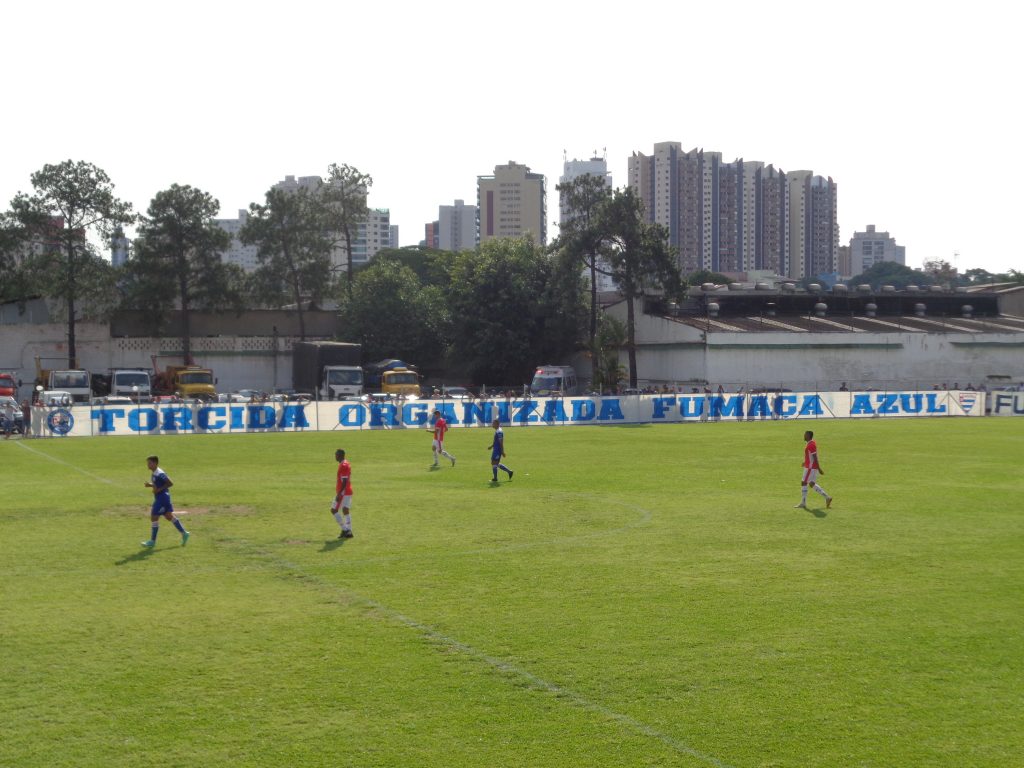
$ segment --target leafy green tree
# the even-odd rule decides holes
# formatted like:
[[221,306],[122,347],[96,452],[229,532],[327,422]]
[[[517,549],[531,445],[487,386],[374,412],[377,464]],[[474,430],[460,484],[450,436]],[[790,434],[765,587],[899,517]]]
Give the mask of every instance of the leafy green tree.
[[897,288],[904,288],[909,285],[927,285],[933,282],[932,277],[920,271],[895,262],[881,261],[874,264],[863,273],[850,279],[849,284],[854,286],[864,284],[871,285],[876,291],[883,285],[892,285]]
[[413,270],[395,260],[375,258],[371,264],[356,274],[351,295],[342,298],[340,314],[348,339],[362,343],[365,360],[395,357],[412,362],[428,373],[443,371],[445,348],[445,334],[448,323],[447,309],[439,287],[423,286]]
[[328,178],[320,191],[328,210],[328,229],[341,238],[335,245],[344,244],[347,261],[346,290],[351,295],[354,277],[353,266],[353,247],[358,234],[360,225],[366,221],[368,216],[367,193],[373,182],[372,177],[347,164],[330,164],[328,171]]
[[729,277],[709,270],[699,270],[686,276],[684,281],[687,286],[700,286],[706,283],[713,283],[717,285],[724,285],[733,282]]
[[[390,260],[412,269],[416,274],[422,285],[427,286],[447,286],[450,282],[450,271],[456,256],[455,252],[434,249],[421,246],[408,246],[410,247],[381,249],[373,259],[373,263]],[[355,272],[358,277],[359,270]]]
[[608,204],[613,194],[603,177],[585,174],[556,187],[566,216],[560,227],[560,234],[551,248],[564,260],[589,274],[590,311],[589,322],[589,347],[593,360],[600,355],[597,343],[599,310],[598,295],[598,274],[608,274],[606,269],[601,266],[600,258],[607,234],[600,225],[602,208]]
[[456,254],[448,296],[452,322],[452,359],[470,370],[476,382],[505,384],[526,381],[532,368],[538,364],[562,361],[578,347],[585,321],[585,307],[577,276],[576,288],[560,283],[557,263],[528,238],[489,240],[476,250]]
[[253,291],[261,299],[269,303],[286,303],[289,299],[296,307],[300,330],[300,338],[305,339],[304,301],[320,302],[328,290],[331,276],[330,267],[331,238],[329,234],[330,220],[320,191],[303,188],[292,191],[271,188],[266,194],[264,204],[251,203],[248,216],[240,231],[239,238],[243,243],[257,245],[257,255],[261,264],[252,277]]
[[22,264],[28,284],[36,286],[41,293],[64,300],[67,316],[69,365],[77,366],[76,324],[78,317],[78,299],[88,295],[93,309],[110,309],[117,298],[112,266],[98,254],[88,236],[97,234],[103,243],[109,242],[116,226],[132,224],[135,220],[130,203],[123,202],[114,195],[114,186],[105,172],[93,164],[68,160],[55,165],[47,165],[31,176],[34,194],[19,193],[12,202],[12,212],[21,229],[26,254]]
[[209,194],[193,187],[174,184],[154,197],[142,222],[134,248],[134,256],[127,264],[127,270],[134,280],[140,307],[161,314],[172,308],[176,299],[182,313],[182,342],[186,363],[192,363],[191,347],[190,314],[193,309],[216,310],[242,307],[241,271],[237,266],[224,264],[220,255],[230,246],[231,236],[213,221],[220,209],[219,202]]
[[628,354],[629,383],[632,388],[637,386],[635,303],[648,292],[659,292],[670,297],[680,297],[684,289],[675,254],[668,241],[668,232],[663,226],[646,221],[641,200],[632,189],[616,190],[609,203],[601,208],[599,225],[606,233],[604,252],[610,266],[610,271],[625,298],[627,311],[626,346]]
[[596,390],[603,393],[607,391],[614,393],[620,384],[629,377],[625,369],[619,362],[618,350],[625,346],[627,341],[627,333],[625,324],[610,315],[603,315],[600,320],[597,341],[598,354],[594,361],[594,380],[593,385]]

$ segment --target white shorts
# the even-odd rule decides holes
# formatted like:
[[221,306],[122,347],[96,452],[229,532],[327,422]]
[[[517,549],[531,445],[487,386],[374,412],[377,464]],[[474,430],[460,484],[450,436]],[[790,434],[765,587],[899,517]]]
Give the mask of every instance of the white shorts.
[[805,468],[803,472],[802,484],[815,484],[819,474],[819,470],[811,468]]
[[[340,506],[344,509],[349,510],[352,504],[352,495],[346,495],[342,497]],[[337,500],[332,500],[331,507],[331,512],[335,512],[339,509],[339,504]]]
[[439,452],[443,452],[443,442],[436,439],[434,439],[432,443],[432,447],[434,451]]

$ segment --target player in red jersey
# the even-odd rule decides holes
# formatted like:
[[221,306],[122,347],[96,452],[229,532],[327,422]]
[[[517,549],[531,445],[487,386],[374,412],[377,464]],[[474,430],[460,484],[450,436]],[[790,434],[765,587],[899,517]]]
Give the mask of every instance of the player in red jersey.
[[331,513],[341,528],[341,532],[338,538],[349,539],[354,537],[351,528],[350,512],[353,492],[351,478],[351,465],[345,458],[345,450],[337,449],[334,457],[338,463],[336,486],[336,494],[331,505]]
[[433,411],[434,420],[431,429],[433,433],[433,439],[432,448],[434,459],[433,466],[438,467],[438,454],[447,457],[454,468],[457,459],[444,449],[444,437],[449,428],[439,409]]
[[818,475],[824,475],[824,471],[820,465],[816,444],[813,438],[813,432],[808,430],[804,433],[805,447],[801,488],[802,497],[801,502],[793,507],[806,509],[808,486],[812,487],[815,491],[824,497],[826,502],[826,508],[830,508],[833,500],[821,486],[816,483]]

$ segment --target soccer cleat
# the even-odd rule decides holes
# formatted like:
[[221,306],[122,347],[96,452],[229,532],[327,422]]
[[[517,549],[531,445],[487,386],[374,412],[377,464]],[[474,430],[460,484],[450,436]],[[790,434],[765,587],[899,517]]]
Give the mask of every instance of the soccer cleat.
[[456,461],[455,457],[451,457],[451,464],[454,468]]
[[826,508],[831,508],[831,506],[833,499],[832,497],[827,497],[826,500]]
[[147,548],[151,548],[155,547],[155,541],[151,539],[152,540],[148,540],[141,542],[141,546]]
[[341,539],[345,538],[345,533],[343,530],[338,536],[338,537],[336,538]]
[[511,470],[510,469],[508,473],[509,479],[510,480],[511,480],[513,476],[513,471]]
[[186,531],[185,530],[182,534],[182,538],[181,545],[184,546],[187,544],[190,537],[190,532]]
[[351,539],[355,537],[351,530],[343,530],[341,534],[340,538],[347,539]]
[[794,509],[807,509],[806,503],[802,502],[795,505],[794,504]]

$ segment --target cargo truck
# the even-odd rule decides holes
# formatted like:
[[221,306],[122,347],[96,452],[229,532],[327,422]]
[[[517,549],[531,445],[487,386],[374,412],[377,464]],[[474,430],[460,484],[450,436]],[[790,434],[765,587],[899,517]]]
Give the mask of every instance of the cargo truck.
[[65,358],[49,358],[35,357],[37,374],[36,386],[41,386],[46,390],[57,390],[69,393],[73,401],[85,403],[89,402],[92,396],[91,375],[88,371],[80,369],[70,369],[58,366],[48,367],[52,362],[64,363]]
[[212,400],[216,397],[215,380],[211,369],[193,365],[168,365],[162,372],[159,368],[157,361],[158,356],[153,355],[152,359],[153,365],[152,392],[153,396],[174,396],[182,398],[201,400]]
[[420,377],[417,368],[399,359],[387,359],[366,366],[366,385],[369,391],[376,393],[382,393],[411,399],[420,396]]
[[347,397],[359,397],[363,394],[364,376],[361,361],[362,350],[360,344],[355,343],[320,341],[294,342],[292,350],[293,370],[293,388],[298,393],[309,393],[320,399],[339,399]]

